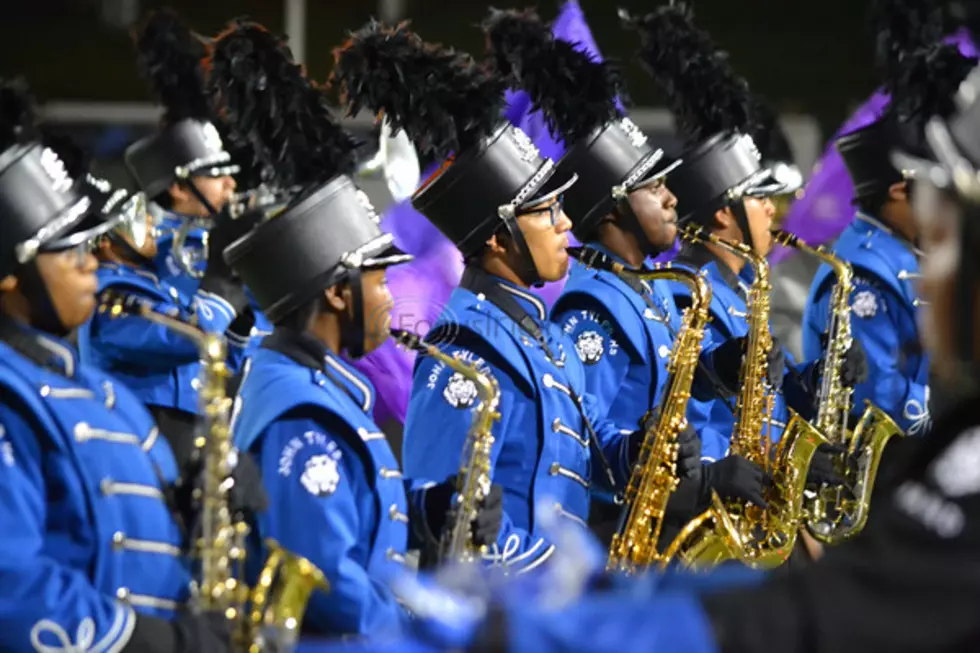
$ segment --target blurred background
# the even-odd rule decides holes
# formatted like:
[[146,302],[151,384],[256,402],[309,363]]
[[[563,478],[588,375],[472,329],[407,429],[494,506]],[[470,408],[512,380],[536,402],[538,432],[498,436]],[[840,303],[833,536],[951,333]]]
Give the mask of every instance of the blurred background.
[[[41,107],[42,118],[66,131],[94,154],[102,175],[115,182],[123,172],[121,157],[126,146],[152,130],[160,115],[138,73],[130,28],[154,9],[171,6],[194,31],[207,36],[216,34],[234,17],[247,16],[288,37],[295,55],[315,80],[324,81],[331,75],[333,48],[371,17],[390,23],[408,19],[421,37],[482,56],[484,44],[478,25],[486,13],[489,0],[5,0],[0,19],[0,77],[26,76]],[[870,24],[871,0],[696,0],[696,22],[727,52],[737,72],[777,110],[794,158],[804,175],[824,175],[790,213],[786,226],[816,245],[834,238],[852,217],[850,184],[839,161],[823,160],[824,173],[816,173],[827,143],[850,115],[868,123],[876,115],[865,102],[878,86],[874,66],[876,40]],[[618,60],[627,74],[632,103],[630,117],[669,154],[678,154],[671,118],[652,83],[633,58],[637,40],[621,28],[616,9],[621,7],[635,14],[651,10],[659,0],[578,0],[603,58]],[[796,357],[800,353],[799,321],[816,264],[814,259],[778,252],[774,253],[773,331]],[[962,24],[977,28],[980,1],[947,2],[950,35]],[[372,115],[360,115],[345,120],[364,139],[363,160],[374,156],[378,140]],[[359,181],[380,211],[389,207],[392,199],[382,179]],[[538,13],[548,21],[557,16],[562,0],[537,2]],[[501,7],[524,7],[532,3],[495,1]],[[961,43],[970,41],[969,32],[962,30]],[[816,225],[818,232],[805,233],[807,225]]]
[[[332,68],[332,48],[342,42],[348,29],[355,29],[373,16],[387,22],[409,19],[424,39],[449,44],[479,56],[483,42],[477,26],[489,5],[483,0],[7,0],[0,21],[0,76],[26,75],[42,107],[45,120],[61,123],[95,152],[97,159],[113,164],[125,146],[153,127],[158,115],[136,68],[129,27],[156,7],[172,6],[194,30],[206,35],[216,34],[230,18],[246,15],[289,37],[295,53],[315,79],[326,80]],[[695,4],[697,20],[730,54],[736,69],[778,109],[799,166],[808,171],[819,155],[826,137],[874,88],[873,58],[874,42],[868,30],[868,0],[822,0],[818,2],[787,2],[779,0],[700,0]],[[630,60],[635,43],[620,27],[615,9],[620,6],[636,13],[652,8],[650,0],[583,0],[579,1],[603,56],[623,61],[629,79],[634,121],[664,146],[672,150],[671,121],[647,76]],[[390,200],[380,182],[366,188],[382,209]],[[559,0],[547,0],[536,5],[542,16],[550,19],[558,13]],[[350,125],[367,135],[371,127],[371,116],[358,116]]]

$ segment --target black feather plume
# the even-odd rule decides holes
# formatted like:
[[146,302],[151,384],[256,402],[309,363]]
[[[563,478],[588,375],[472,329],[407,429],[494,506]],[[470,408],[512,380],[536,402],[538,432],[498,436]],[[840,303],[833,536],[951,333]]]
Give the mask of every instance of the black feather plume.
[[912,127],[917,135],[922,132],[928,119],[934,116],[948,117],[956,111],[954,96],[963,80],[977,65],[977,58],[963,56],[956,45],[939,42],[930,47],[907,54],[902,67],[895,78],[890,80],[887,86],[892,95],[890,109],[900,121]]
[[36,125],[36,106],[35,101],[25,80],[21,78],[17,78],[10,80],[0,80],[0,152],[16,144],[23,143],[37,136]]
[[403,23],[395,28],[386,28],[374,20],[351,35],[346,43],[335,50],[335,65],[332,80],[344,99],[352,116],[365,107],[374,112],[385,112],[394,130],[403,129],[423,157],[428,155],[442,159],[452,152],[460,153],[492,131],[500,119],[504,101],[505,82],[464,53],[426,43]]
[[200,64],[206,53],[206,46],[203,40],[188,29],[172,11],[164,9],[153,13],[135,37],[138,54],[138,64],[142,75],[151,85],[159,102],[165,109],[163,124],[171,124],[190,118],[206,121],[212,120],[212,109],[205,92],[203,72]]
[[209,87],[235,142],[249,145],[254,153],[252,166],[261,169],[264,181],[271,181],[273,173],[279,187],[305,186],[327,180],[353,166],[358,141],[335,120],[323,90],[307,77],[284,41],[256,23],[238,20],[214,40],[206,65]]
[[692,8],[681,2],[674,2],[640,18],[625,18],[627,26],[637,30],[641,37],[640,62],[664,91],[681,135],[688,145],[694,145],[719,132],[736,131],[750,135],[759,131],[753,109],[753,101],[747,82],[735,73],[729,62],[727,53],[718,49],[708,34],[694,25]]
[[570,42],[555,38],[547,24],[543,23],[533,9],[522,11],[492,9],[482,26],[487,38],[488,55],[495,70],[511,84],[526,91],[532,100],[534,109],[541,111],[547,120],[552,136],[570,143],[586,137],[599,127],[621,116],[616,103],[617,96],[627,103],[625,80],[617,67],[608,61],[597,61]]
[[901,72],[906,58],[916,51],[929,47],[943,38],[943,8],[934,0],[874,0],[872,4],[871,17],[873,27],[877,36],[876,51],[877,66],[886,80],[901,77]]

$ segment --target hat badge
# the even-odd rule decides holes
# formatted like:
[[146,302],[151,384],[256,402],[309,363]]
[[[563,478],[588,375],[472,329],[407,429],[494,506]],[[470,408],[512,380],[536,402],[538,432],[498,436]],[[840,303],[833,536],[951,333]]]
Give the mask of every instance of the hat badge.
[[644,146],[647,142],[647,137],[630,118],[624,116],[620,121],[620,126],[629,139],[632,145],[637,148]]
[[216,152],[223,150],[223,144],[219,134],[215,126],[211,122],[203,123],[202,132],[206,148],[210,151]]
[[68,174],[64,164],[55,152],[49,148],[42,148],[40,156],[40,164],[45,173],[51,181],[52,189],[59,193],[67,191],[73,186],[74,182]]
[[510,132],[513,140],[519,152],[521,158],[525,163],[530,163],[541,157],[538,149],[524,131],[516,127],[511,127]]

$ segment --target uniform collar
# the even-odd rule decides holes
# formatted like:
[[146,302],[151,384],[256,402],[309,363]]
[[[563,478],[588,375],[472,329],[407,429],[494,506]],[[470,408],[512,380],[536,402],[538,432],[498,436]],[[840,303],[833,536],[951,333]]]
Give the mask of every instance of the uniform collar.
[[683,243],[676,259],[678,263],[682,263],[699,269],[710,263],[714,263],[720,275],[727,285],[733,290],[740,293],[743,291],[743,283],[741,278],[724,262],[706,247],[689,243]]
[[[586,244],[587,248],[600,252],[608,258],[623,265],[629,269],[635,269],[620,256],[604,245],[597,241],[593,241]],[[646,293],[653,293],[653,288],[649,282],[645,280],[637,279],[636,281],[643,289]],[[640,270],[648,271],[652,269],[646,261],[641,265]],[[632,287],[633,283],[625,282]]]
[[495,275],[487,275],[491,277],[496,284],[514,298],[518,303],[531,317],[536,319],[539,323],[543,323],[546,319],[547,313],[545,303],[531,292]]
[[855,220],[865,223],[873,228],[881,231],[893,238],[903,246],[912,252],[915,256],[920,257],[924,256],[924,252],[913,243],[903,236],[900,235],[879,219],[865,213],[858,211],[855,216]]
[[22,324],[4,315],[0,320],[0,338],[16,351],[37,365],[67,378],[74,378],[79,366],[77,354],[73,347],[65,341]]
[[369,381],[342,358],[331,352],[325,344],[308,334],[277,326],[272,334],[263,339],[260,347],[282,354],[300,365],[323,373],[350,396],[354,402],[358,404],[366,414],[370,414],[373,409],[375,399],[373,387]]

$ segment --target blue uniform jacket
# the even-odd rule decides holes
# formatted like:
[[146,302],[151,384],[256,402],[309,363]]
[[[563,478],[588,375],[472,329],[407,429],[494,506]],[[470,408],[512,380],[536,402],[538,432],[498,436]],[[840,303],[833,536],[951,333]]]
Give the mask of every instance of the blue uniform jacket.
[[[745,295],[747,288],[744,281],[723,263],[715,259],[706,249],[683,246],[676,264],[706,271],[712,286],[711,318],[707,329],[714,347],[730,339],[746,336],[748,331]],[[727,455],[731,436],[735,423],[733,410],[735,399],[718,399],[705,402],[690,401],[688,417],[702,438],[702,454],[705,459],[718,460]],[[796,366],[789,353],[785,352],[787,372],[782,392],[777,393],[774,400],[769,435],[772,442],[778,442],[789,418],[788,405],[793,407],[805,420],[813,416],[812,400],[794,379],[809,373],[811,366]],[[690,293],[687,287],[679,283],[671,282],[676,304],[682,309],[690,305]]]
[[[638,281],[646,296],[646,300],[621,278],[612,272],[590,268],[574,261],[564,289],[552,310],[552,318],[575,344],[576,353],[585,366],[587,391],[599,400],[600,409],[623,430],[636,429],[645,412],[660,405],[667,377],[667,369],[675,335],[680,329],[680,312],[675,305],[670,285],[666,280]],[[692,392],[705,400],[710,398],[712,388],[700,388],[697,377]],[[589,246],[622,263],[616,256],[597,243]],[[706,330],[702,356],[713,348]]]
[[0,649],[14,653],[42,651],[119,651],[133,634],[135,611],[168,619],[187,597],[190,575],[181,551],[182,536],[161,491],[177,477],[172,454],[140,401],[121,384],[101,371],[81,364],[72,348],[65,342],[6,323],[0,349],[0,533]]
[[[536,528],[535,511],[544,505],[583,526],[588,516],[590,490],[594,483],[603,483],[605,476],[591,449],[598,446],[608,460],[617,485],[623,485],[631,469],[626,434],[601,414],[597,400],[587,392],[584,367],[574,351],[574,344],[548,319],[543,301],[527,291],[495,277],[497,286],[514,298],[541,329],[553,358],[506,314],[486,298],[462,287],[455,289],[432,331],[450,337],[434,341],[443,354],[462,358],[495,377],[500,387],[500,418],[493,428],[492,477],[504,490],[504,514],[500,535],[485,561],[520,572],[534,569],[551,556],[555,547]],[[441,480],[458,472],[477,397],[475,384],[431,356],[418,357],[404,431],[403,462],[408,477]],[[583,414],[598,435],[598,442],[592,444]]]
[[[187,338],[169,329],[138,316],[111,317],[107,314],[97,312],[79,331],[78,338],[80,354],[84,362],[108,371],[127,384],[145,404],[177,409],[196,414],[198,410],[200,379],[200,358],[197,346]],[[152,301],[160,312],[176,309],[183,320],[196,315],[200,327],[207,332],[223,333],[236,317],[234,307],[219,296],[199,290],[189,297],[148,271],[132,266],[103,262],[98,269],[99,293],[111,289],[122,293],[136,295]],[[243,359],[247,341],[228,332],[228,361],[231,369],[237,369]]]
[[[161,281],[176,287],[185,297],[196,294],[201,280],[186,273],[178,264],[172,251],[174,238],[180,227],[182,219],[174,213],[167,213],[159,225],[160,235],[157,241],[158,252],[153,264],[156,274]],[[273,331],[273,326],[263,314],[251,292],[246,287],[245,292],[255,317],[255,321],[246,348],[249,353],[259,345],[262,339]],[[197,253],[193,258],[195,270],[203,274],[208,266],[204,251],[204,245],[207,235],[207,230],[198,228],[190,231],[185,242],[185,249]]]
[[[854,413],[860,414],[864,409],[864,400],[868,399],[890,415],[902,429],[913,435],[924,434],[930,423],[929,413],[928,358],[921,346],[917,323],[919,300],[914,287],[915,280],[920,277],[918,260],[913,246],[873,218],[859,213],[833,246],[834,253],[851,264],[854,270],[854,286],[850,301],[852,315],[851,324],[853,337],[864,345],[868,362],[868,379],[856,387],[853,396]],[[821,337],[827,330],[830,295],[837,279],[829,267],[821,265],[813,281],[803,317],[803,348],[808,359],[823,356]]]
[[260,536],[276,538],[285,548],[307,558],[325,573],[331,591],[312,595],[303,627],[333,635],[399,632],[408,616],[384,583],[403,569],[409,541],[408,510],[403,476],[384,435],[373,421],[374,389],[362,375],[311,337],[279,329],[247,360],[236,405],[233,429],[236,446],[257,459],[270,501],[268,510],[259,517]]
[[[184,219],[175,213],[167,212],[157,225],[159,235],[157,241],[157,253],[153,265],[156,274],[160,280],[175,287],[186,296],[192,296],[197,290],[201,280],[186,273],[179,264],[173,251],[174,239]],[[203,274],[208,264],[203,250],[208,232],[204,229],[197,228],[189,231],[184,246],[187,251],[193,253],[192,260],[193,269]]]

